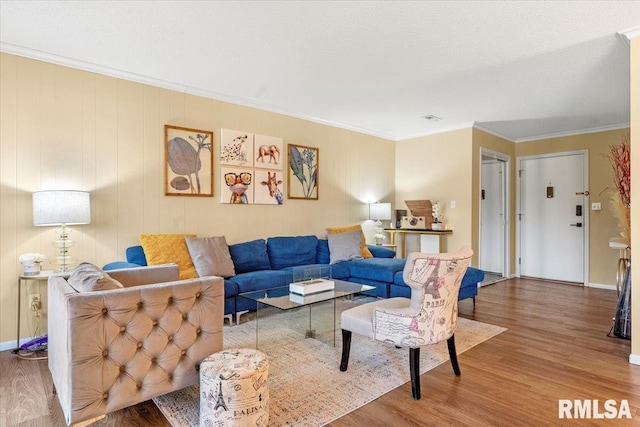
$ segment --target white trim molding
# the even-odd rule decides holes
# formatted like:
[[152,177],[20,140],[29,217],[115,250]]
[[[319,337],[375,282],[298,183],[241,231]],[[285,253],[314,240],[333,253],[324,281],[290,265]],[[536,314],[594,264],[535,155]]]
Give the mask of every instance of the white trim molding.
[[603,289],[616,291],[617,289],[616,285],[609,284],[589,283],[585,286],[587,287],[597,289]]
[[630,354],[629,357],[629,363],[637,365],[640,365],[640,355]]

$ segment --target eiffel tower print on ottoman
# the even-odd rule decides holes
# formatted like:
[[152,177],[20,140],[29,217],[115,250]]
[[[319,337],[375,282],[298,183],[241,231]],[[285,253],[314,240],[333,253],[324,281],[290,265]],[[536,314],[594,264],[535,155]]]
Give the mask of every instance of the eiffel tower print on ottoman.
[[268,375],[269,363],[264,353],[254,349],[229,349],[212,354],[204,359],[200,366],[200,426],[267,426],[269,417],[268,404],[269,397],[268,384]]

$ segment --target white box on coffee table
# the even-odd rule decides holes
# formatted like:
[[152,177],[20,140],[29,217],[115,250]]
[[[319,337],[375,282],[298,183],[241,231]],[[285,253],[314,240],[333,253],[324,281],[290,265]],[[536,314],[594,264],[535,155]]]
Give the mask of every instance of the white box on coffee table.
[[290,292],[301,295],[306,295],[325,291],[334,289],[335,285],[334,281],[331,280],[318,278],[299,282],[290,283],[289,288]]

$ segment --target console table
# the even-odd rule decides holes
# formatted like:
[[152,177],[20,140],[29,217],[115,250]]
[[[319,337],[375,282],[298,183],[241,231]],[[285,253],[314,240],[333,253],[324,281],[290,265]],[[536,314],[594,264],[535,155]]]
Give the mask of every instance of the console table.
[[399,233],[400,239],[399,249],[400,251],[400,258],[405,258],[405,246],[406,240],[405,238],[407,234],[416,234],[420,235],[420,251],[426,253],[440,253],[442,248],[442,237],[452,233],[452,230],[411,229],[399,229],[385,228],[384,231],[390,233],[390,244],[395,245],[395,235]]

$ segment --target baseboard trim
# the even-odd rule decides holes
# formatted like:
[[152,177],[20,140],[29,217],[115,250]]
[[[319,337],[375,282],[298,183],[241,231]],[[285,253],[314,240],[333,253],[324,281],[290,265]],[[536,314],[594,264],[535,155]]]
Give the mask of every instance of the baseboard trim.
[[640,355],[632,354],[630,354],[629,359],[629,363],[637,365],[640,365]]
[[594,283],[590,283],[586,285],[588,286],[587,287],[600,289],[617,290],[616,286],[615,285],[605,284]]
[[[16,349],[16,339],[8,341],[2,342],[0,342],[0,351],[12,350]],[[19,344],[20,346],[27,342],[31,340],[33,338],[24,338],[20,339]]]

